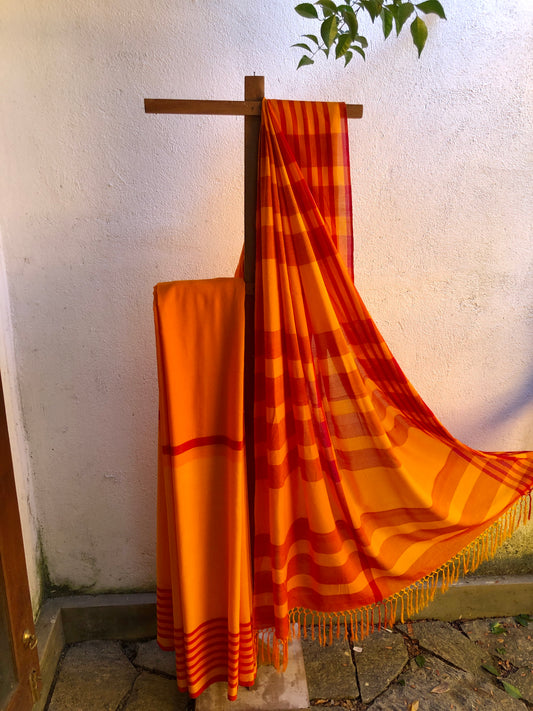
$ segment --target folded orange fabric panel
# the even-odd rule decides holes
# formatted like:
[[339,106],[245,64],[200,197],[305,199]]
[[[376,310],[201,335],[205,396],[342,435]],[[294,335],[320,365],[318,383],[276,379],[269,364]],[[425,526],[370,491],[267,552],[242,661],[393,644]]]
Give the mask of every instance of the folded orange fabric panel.
[[255,679],[256,658],[252,621],[249,531],[243,429],[244,283],[239,279],[215,279],[200,281],[162,283],[155,286],[154,303],[160,400],[157,523],[157,636],[161,648],[176,650],[178,688],[195,697],[214,681],[228,681],[228,698],[235,698],[238,685],[250,686]]
[[[348,622],[361,637],[380,619],[389,621],[428,602],[439,576],[445,583],[492,553],[501,540],[530,516],[533,479],[533,453],[488,453],[475,451],[454,439],[425,405],[399,367],[364,306],[341,254],[342,245],[336,234],[337,224],[346,232],[352,219],[346,216],[346,193],[349,188],[348,155],[331,149],[330,142],[347,145],[347,123],[343,105],[264,100],[263,106],[259,171],[256,307],[254,615],[256,628],[270,628],[285,648],[292,621]],[[340,223],[330,217],[341,213]]]

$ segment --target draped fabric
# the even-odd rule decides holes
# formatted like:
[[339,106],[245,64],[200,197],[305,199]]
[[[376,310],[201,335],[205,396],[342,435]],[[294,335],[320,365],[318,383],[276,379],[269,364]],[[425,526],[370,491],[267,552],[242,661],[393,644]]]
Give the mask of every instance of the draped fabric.
[[[533,452],[491,453],[475,451],[453,438],[425,405],[396,362],[362,302],[339,251],[343,244],[330,217],[346,207],[348,157],[324,147],[347,132],[344,108],[340,105],[263,101],[260,161],[256,293],[256,330],[254,614],[256,628],[270,628],[285,648],[292,621],[317,620],[322,634],[325,622],[348,621],[359,637],[381,619],[392,619],[427,603],[439,577],[444,584],[490,555],[501,540],[532,514],[529,494],[533,485]],[[331,190],[331,175],[337,181]]]
[[154,304],[160,400],[159,407],[159,449],[157,516],[157,640],[162,649],[175,649],[178,687],[195,698],[214,681],[228,681],[228,698],[236,698],[238,685],[249,686],[255,681],[256,653],[252,626],[250,554],[243,428],[244,283],[239,279],[214,279],[202,281],[161,283],[155,287]]
[[[478,452],[457,441],[439,422],[404,375],[373,322],[354,285],[351,195],[346,114],[343,104],[263,100],[258,189],[255,307],[255,383],[254,428],[255,488],[254,531],[249,530],[243,426],[244,287],[241,278],[159,284],[154,291],[160,398],[158,491],[157,586],[158,644],[176,651],[178,686],[194,697],[214,681],[227,681],[229,699],[235,699],[238,685],[251,685],[255,679],[257,634],[264,633],[272,645],[274,663],[281,663],[291,633],[313,623],[323,641],[327,628],[362,639],[377,624],[391,624],[428,604],[439,584],[444,590],[459,574],[478,567],[517,526],[531,517],[533,452]],[[253,536],[253,567],[249,547]]]

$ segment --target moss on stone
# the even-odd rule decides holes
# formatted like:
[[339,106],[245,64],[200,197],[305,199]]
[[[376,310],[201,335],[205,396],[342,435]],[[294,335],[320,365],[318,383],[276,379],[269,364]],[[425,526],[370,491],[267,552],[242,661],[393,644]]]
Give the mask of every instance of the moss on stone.
[[518,575],[533,574],[533,519],[531,521],[517,530],[499,549],[494,558],[483,563],[475,572],[469,575],[474,577],[487,576]]

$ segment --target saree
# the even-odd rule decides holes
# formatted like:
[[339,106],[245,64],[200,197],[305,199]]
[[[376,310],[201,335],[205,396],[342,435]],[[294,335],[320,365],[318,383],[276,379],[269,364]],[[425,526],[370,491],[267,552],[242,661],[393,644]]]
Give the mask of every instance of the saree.
[[429,603],[439,579],[444,587],[494,553],[495,548],[519,525],[531,517],[531,491],[533,484],[533,452],[493,453],[476,451],[454,439],[427,407],[399,367],[358,294],[340,251],[353,242],[344,232],[351,227],[351,216],[339,224],[330,217],[347,209],[348,154],[329,148],[339,134],[347,135],[346,113],[342,105],[264,100],[259,170],[256,302],[254,623],[257,629],[271,629],[279,647],[273,657],[286,650],[292,623],[318,623],[320,637],[324,638],[326,623],[363,638],[378,622],[390,624]]
[[229,699],[236,698],[238,686],[252,686],[256,672],[256,656],[252,623],[250,557],[242,404],[243,399],[244,283],[239,278],[160,283],[153,289],[159,388],[159,419],[157,527],[157,640],[162,649],[176,651],[177,686],[194,698],[215,681],[227,681]]
[[285,666],[290,636],[311,625],[322,642],[335,633],[361,640],[377,627],[403,620],[429,603],[438,588],[444,590],[461,575],[477,567],[532,514],[533,452],[480,452],[460,443],[443,427],[402,372],[362,301],[353,282],[352,208],[346,112],[343,104],[263,100],[259,158],[255,292],[254,511],[248,517],[243,427],[244,311],[242,260],[235,279],[163,283],[154,291],[160,401],[158,485],[158,642],[163,648],[175,649],[179,687],[195,697],[213,681],[226,680],[230,699],[255,679],[259,634],[275,666]]

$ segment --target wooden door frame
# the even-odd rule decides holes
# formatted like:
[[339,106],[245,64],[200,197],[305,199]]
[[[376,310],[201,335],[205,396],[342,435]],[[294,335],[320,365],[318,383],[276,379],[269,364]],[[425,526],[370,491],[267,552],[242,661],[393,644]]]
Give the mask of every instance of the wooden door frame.
[[[6,711],[29,711],[37,700],[40,689],[39,663],[35,637],[35,632],[18,504],[3,392],[1,373],[0,374],[0,560],[4,581],[10,629],[12,650],[17,678],[17,684],[7,703]],[[30,636],[25,643],[23,638],[26,631]]]

